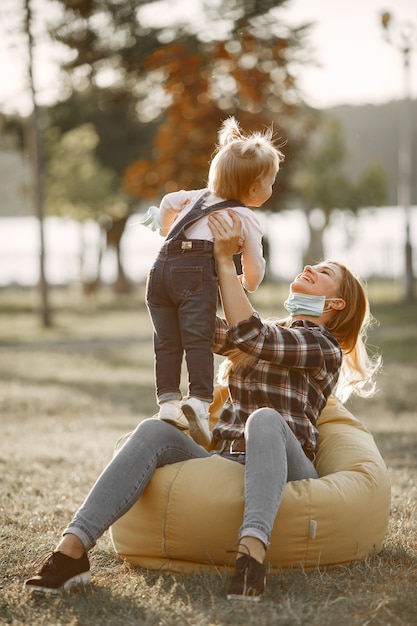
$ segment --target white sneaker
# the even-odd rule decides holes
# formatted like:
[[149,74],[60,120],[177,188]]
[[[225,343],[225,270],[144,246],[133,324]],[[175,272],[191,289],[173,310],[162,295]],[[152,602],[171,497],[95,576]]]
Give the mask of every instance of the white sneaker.
[[181,408],[179,401],[169,401],[161,404],[158,416],[159,419],[168,423],[182,430],[189,430],[189,424]]
[[191,437],[200,445],[207,445],[211,442],[212,436],[209,426],[209,409],[210,403],[198,399],[190,396],[182,405],[182,410],[188,421],[190,433]]

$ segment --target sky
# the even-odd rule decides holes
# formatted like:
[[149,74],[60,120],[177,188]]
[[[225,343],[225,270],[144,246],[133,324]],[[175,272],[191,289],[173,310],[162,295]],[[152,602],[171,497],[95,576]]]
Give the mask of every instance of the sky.
[[[342,104],[358,104],[379,103],[393,99],[401,99],[405,93],[404,86],[403,55],[399,48],[405,22],[413,24],[412,33],[414,52],[411,56],[410,72],[411,96],[417,99],[417,0],[291,0],[288,5],[282,12],[290,24],[296,24],[303,20],[316,23],[312,28],[311,41],[321,66],[302,70],[300,84],[309,104],[321,108]],[[380,17],[385,10],[392,14],[393,34],[391,45],[386,42],[381,24]]]
[[[417,0],[289,0],[286,7],[278,10],[288,24],[297,25],[306,22],[314,22],[310,32],[309,40],[319,66],[298,68],[298,80],[304,97],[310,105],[320,108],[325,108],[342,104],[377,104],[394,99],[401,99],[405,93],[403,63],[403,55],[400,50],[400,40],[405,20],[412,24],[412,45],[414,50],[411,56],[410,85],[410,96],[417,99]],[[15,0],[2,0],[0,7],[0,110],[7,113],[29,114],[31,106],[24,79],[24,40],[16,35]],[[59,85],[56,60],[65,57],[64,50],[57,45],[39,45],[36,50],[36,70],[35,77],[39,104],[50,104],[57,96]],[[391,11],[393,18],[395,40],[390,44],[385,41],[379,16],[385,11]],[[159,15],[170,15],[173,10],[181,12],[182,7],[191,8],[189,0],[167,0],[165,12],[157,9]],[[34,0],[34,5],[43,7],[44,15],[50,17],[51,5],[43,0]],[[45,29],[46,20],[42,20],[38,27],[40,32]]]

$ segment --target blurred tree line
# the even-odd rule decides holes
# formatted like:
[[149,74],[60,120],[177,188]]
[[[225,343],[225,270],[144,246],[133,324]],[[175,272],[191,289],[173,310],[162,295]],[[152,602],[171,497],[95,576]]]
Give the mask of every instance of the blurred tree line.
[[[273,195],[265,207],[265,211],[274,212],[294,206],[303,207],[310,234],[310,243],[304,254],[304,262],[314,262],[323,257],[323,233],[335,209],[355,212],[362,206],[379,206],[387,202],[386,176],[380,163],[372,162],[354,179],[346,175],[344,165],[347,154],[340,126],[332,120],[322,123],[319,113],[303,102],[297,87],[296,64],[309,62],[308,23],[291,29],[281,20],[279,10],[289,0],[227,0],[201,3],[201,17],[196,20],[169,20],[169,4],[165,24],[159,19],[163,4],[150,0],[55,0],[61,7],[61,18],[50,26],[50,36],[71,50],[70,60],[62,66],[66,87],[61,101],[41,110],[44,197],[46,213],[71,217],[82,222],[87,219],[97,220],[103,228],[105,243],[114,246],[118,254],[119,290],[128,288],[119,251],[126,220],[134,212],[144,212],[149,204],[158,203],[164,193],[183,188],[199,188],[205,185],[210,160],[221,121],[233,114],[246,131],[272,125],[286,157],[276,183]],[[16,119],[8,119],[6,124],[16,132]],[[35,11],[37,0],[30,0]]]

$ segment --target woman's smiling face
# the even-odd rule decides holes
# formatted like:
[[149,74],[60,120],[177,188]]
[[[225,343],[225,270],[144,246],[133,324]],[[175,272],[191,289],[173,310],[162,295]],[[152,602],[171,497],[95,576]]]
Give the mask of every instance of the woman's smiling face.
[[300,293],[319,296],[325,296],[329,298],[337,297],[339,294],[339,290],[342,278],[342,273],[341,268],[332,263],[325,262],[313,266],[307,265],[302,272],[298,274],[290,286],[290,291],[294,293]]

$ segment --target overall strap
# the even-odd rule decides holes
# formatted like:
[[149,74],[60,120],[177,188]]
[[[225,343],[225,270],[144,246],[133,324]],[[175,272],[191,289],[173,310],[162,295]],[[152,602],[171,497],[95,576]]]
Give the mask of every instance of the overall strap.
[[228,200],[212,205],[206,207],[202,207],[203,201],[211,193],[208,191],[202,195],[184,217],[174,223],[167,236],[167,240],[171,241],[178,238],[186,239],[184,230],[192,224],[204,216],[216,210],[224,208],[242,206],[240,202],[232,200]]

